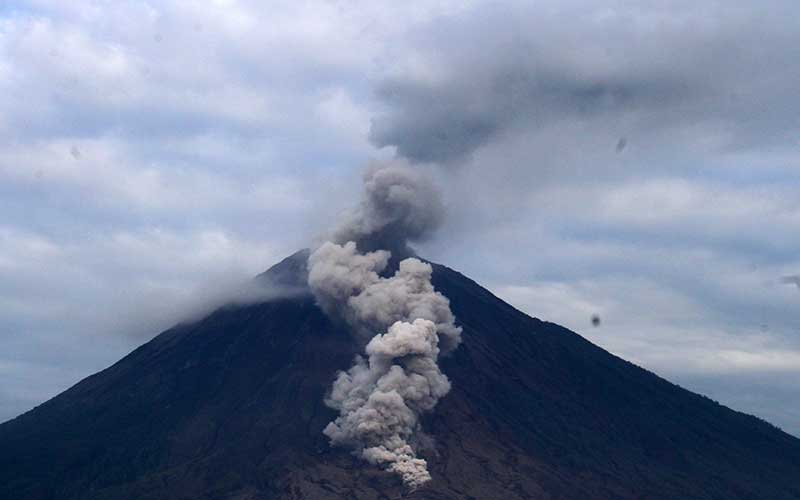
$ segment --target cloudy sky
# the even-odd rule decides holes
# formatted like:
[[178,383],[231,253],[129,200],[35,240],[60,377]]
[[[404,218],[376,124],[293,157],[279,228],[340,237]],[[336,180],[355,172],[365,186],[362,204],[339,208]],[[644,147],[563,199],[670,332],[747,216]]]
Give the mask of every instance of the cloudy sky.
[[566,325],[605,348],[671,380],[800,435],[800,278],[800,184],[800,5],[795,1],[654,1],[428,2],[292,2],[152,0],[10,0],[0,3],[0,421],[15,416],[108,365],[162,329],[307,243],[357,197],[360,172],[369,161],[401,158],[436,176],[448,205],[448,221],[438,237],[419,246],[420,254],[464,272],[525,312]]

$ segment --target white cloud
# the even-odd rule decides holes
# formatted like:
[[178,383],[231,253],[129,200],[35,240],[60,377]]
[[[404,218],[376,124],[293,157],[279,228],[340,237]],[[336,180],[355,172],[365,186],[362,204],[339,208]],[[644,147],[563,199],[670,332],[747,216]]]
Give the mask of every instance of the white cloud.
[[[497,294],[531,315],[569,327],[599,345],[624,358],[665,375],[706,375],[743,373],[794,372],[800,374],[800,344],[788,342],[779,331],[773,332],[765,325],[718,321],[705,308],[705,304],[674,290],[664,289],[660,283],[619,277],[587,282],[561,283],[541,283],[530,286],[502,286],[494,288]],[[590,320],[594,314],[602,320],[599,326],[593,327]]]

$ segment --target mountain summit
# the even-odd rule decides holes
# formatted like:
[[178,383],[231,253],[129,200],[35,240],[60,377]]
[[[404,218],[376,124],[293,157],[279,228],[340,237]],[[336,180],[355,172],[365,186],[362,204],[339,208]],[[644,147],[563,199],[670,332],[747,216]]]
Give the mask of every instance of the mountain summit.
[[337,372],[348,368],[359,348],[346,327],[328,319],[306,288],[306,252],[297,252],[256,279],[292,291],[260,303],[225,306],[201,320],[172,327],[111,366],[20,417],[0,425],[0,500],[136,499],[454,499],[800,499],[800,441],[758,418],[733,411],[612,355],[565,328],[524,315],[460,273],[433,263],[433,285],[446,296],[462,330],[462,344],[439,362],[453,388],[424,419],[419,455],[427,460],[432,480],[417,490],[408,490],[397,476],[359,460],[346,449],[331,447],[322,430],[338,415],[323,402]]

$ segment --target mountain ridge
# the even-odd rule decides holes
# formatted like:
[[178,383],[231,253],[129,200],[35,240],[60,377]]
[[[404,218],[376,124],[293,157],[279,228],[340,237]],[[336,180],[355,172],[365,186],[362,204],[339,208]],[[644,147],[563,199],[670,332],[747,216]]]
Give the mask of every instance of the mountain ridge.
[[[434,263],[433,285],[448,297],[464,336],[464,344],[439,362],[454,388],[423,421],[423,430],[432,439],[419,451],[428,461],[434,481],[414,492],[407,491],[394,476],[356,459],[345,450],[330,447],[321,429],[336,416],[322,401],[337,370],[346,369],[358,348],[346,329],[325,317],[309,294],[291,294],[260,303],[225,306],[201,320],[170,328],[116,363],[21,416],[0,426],[0,498],[30,499],[181,498],[293,499],[308,498],[502,498],[665,498],[765,498],[800,499],[800,441],[758,418],[742,414],[681,388],[607,352],[565,328],[524,315],[464,275]],[[277,264],[257,278],[278,287],[302,286],[307,252],[300,251]]]

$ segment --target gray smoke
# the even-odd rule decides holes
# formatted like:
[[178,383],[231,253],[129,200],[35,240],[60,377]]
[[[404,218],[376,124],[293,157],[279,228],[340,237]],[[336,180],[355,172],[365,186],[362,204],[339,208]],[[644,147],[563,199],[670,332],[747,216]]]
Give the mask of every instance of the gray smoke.
[[449,352],[459,345],[461,329],[454,324],[455,319],[449,307],[448,299],[435,290],[431,282],[432,266],[415,258],[408,258],[401,261],[397,270],[393,276],[386,278],[379,276],[387,267],[390,256],[389,251],[381,250],[360,254],[355,242],[350,241],[342,245],[326,242],[310,255],[308,283],[319,304],[328,314],[345,320],[357,335],[363,338],[369,338],[398,321],[410,321],[417,318],[422,318],[432,321],[436,326],[444,352]]
[[426,461],[417,457],[410,443],[419,427],[419,413],[431,410],[450,389],[450,382],[435,363],[439,353],[437,327],[431,320],[417,318],[412,323],[399,321],[389,328],[387,333],[375,336],[366,346],[367,360],[358,357],[354,366],[338,375],[326,404],[340,412],[340,416],[323,430],[334,445],[342,445],[354,448],[361,457],[371,463],[384,466],[388,470],[399,474],[405,483],[414,488],[430,480]]
[[443,218],[444,209],[438,192],[428,177],[419,172],[399,163],[374,165],[367,169],[363,178],[364,188],[363,199],[357,207],[345,216],[339,226],[332,234],[331,241],[342,244],[353,240],[361,251],[368,251],[382,249],[390,251],[396,257],[407,256],[411,253],[407,246],[408,240],[417,241],[423,240],[438,228]]
[[380,280],[379,274],[386,268],[390,255],[388,251],[377,251],[362,255],[358,253],[355,242],[350,241],[342,246],[331,242],[325,242],[315,251],[310,254],[308,261],[308,283],[315,296],[318,303],[326,313],[334,316],[338,315],[349,321],[353,327],[352,315],[347,307],[341,307],[348,304],[351,297],[359,295],[364,289]]
[[[326,404],[339,411],[339,416],[323,430],[333,445],[350,447],[358,457],[400,475],[408,487],[415,488],[430,480],[426,461],[417,456],[415,446],[420,428],[420,414],[433,409],[440,398],[450,391],[450,383],[437,364],[440,352],[449,352],[460,344],[461,329],[457,327],[447,298],[435,290],[431,282],[432,266],[414,257],[403,259],[393,275],[385,277],[393,251],[410,252],[406,241],[424,238],[439,224],[442,212],[438,194],[424,177],[406,167],[391,165],[371,168],[365,176],[365,198],[333,234],[333,240],[324,243],[310,255],[308,283],[319,304],[328,314],[345,321],[360,340],[364,341],[366,357],[357,356],[351,369],[337,375]],[[375,245],[384,245],[389,249],[380,249]]]

